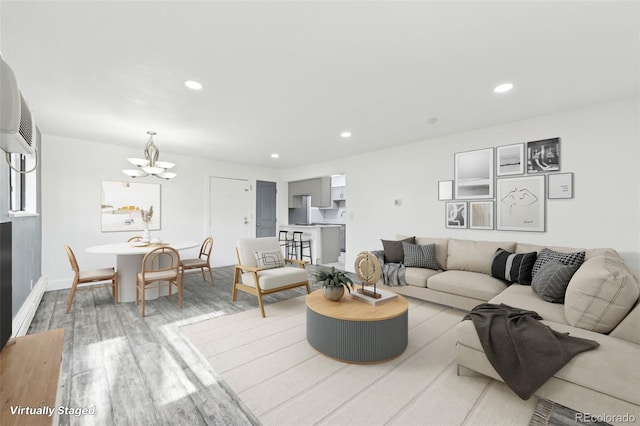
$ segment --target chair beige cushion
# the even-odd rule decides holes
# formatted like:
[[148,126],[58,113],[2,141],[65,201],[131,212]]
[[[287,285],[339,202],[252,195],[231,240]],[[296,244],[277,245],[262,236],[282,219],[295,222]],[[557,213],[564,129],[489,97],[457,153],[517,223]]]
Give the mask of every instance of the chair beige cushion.
[[[263,290],[270,290],[291,285],[297,283],[308,281],[308,274],[305,269],[296,267],[283,267],[279,268],[275,268],[257,271],[257,274],[260,288]],[[255,283],[253,273],[249,272],[242,274],[241,279],[243,284],[251,287],[255,287]]]
[[516,242],[507,241],[499,242],[450,239],[448,245],[447,270],[468,271],[481,273],[490,275],[491,267],[496,250],[500,248],[513,253],[516,247]]
[[208,266],[207,261],[202,259],[196,258],[192,259],[189,259],[181,260],[180,264],[183,266],[188,267],[198,267],[203,266],[201,267],[206,267]]
[[435,275],[429,278],[427,282],[427,288],[461,296],[477,299],[481,301],[488,301],[507,288],[507,284],[503,281],[481,273],[474,272],[449,270]]
[[[175,269],[171,270],[152,272],[147,272],[144,276],[144,278],[147,282],[152,281],[177,280],[177,273]],[[138,272],[138,277],[141,282],[143,279],[143,274]]]
[[568,323],[573,326],[602,333],[608,333],[616,327],[634,306],[640,293],[640,289],[633,275],[625,265],[622,259],[613,249],[600,251],[594,256],[586,260],[573,276],[568,285],[565,297],[565,316]]
[[111,279],[114,274],[114,268],[100,268],[102,269],[90,270],[79,270],[79,277],[80,281],[88,280]]

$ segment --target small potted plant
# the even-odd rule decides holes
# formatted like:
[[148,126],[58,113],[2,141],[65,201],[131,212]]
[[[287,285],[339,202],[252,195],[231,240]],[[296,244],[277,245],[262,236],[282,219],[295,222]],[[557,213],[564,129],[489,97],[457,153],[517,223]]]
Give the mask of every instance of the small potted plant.
[[334,301],[338,301],[343,297],[345,287],[349,293],[350,293],[353,288],[353,281],[347,276],[345,272],[340,271],[336,271],[335,267],[332,267],[330,271],[325,270],[318,273],[315,279],[315,283],[320,284],[323,290],[323,295],[328,299]]

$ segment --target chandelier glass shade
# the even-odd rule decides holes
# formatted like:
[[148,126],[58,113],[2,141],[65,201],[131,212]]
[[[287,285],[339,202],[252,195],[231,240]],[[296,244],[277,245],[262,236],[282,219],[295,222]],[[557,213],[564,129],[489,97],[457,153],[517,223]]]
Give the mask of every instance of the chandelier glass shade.
[[144,154],[146,158],[126,158],[130,163],[138,167],[138,169],[124,169],[123,172],[130,177],[134,178],[139,177],[145,177],[150,175],[167,180],[176,177],[176,173],[166,171],[176,166],[174,163],[163,161],[158,161],[159,151],[155,145],[153,138],[156,132],[152,131],[147,131],[147,133],[150,137],[145,147]]

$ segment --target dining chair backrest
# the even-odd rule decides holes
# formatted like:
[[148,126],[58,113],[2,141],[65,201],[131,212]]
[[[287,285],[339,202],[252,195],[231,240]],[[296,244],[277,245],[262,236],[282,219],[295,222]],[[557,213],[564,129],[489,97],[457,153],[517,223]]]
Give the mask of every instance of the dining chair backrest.
[[67,245],[65,245],[65,249],[67,253],[71,266],[72,270],[77,274],[79,274],[79,268],[77,260],[71,248]]
[[168,246],[163,246],[152,250],[145,254],[142,264],[142,273],[143,277],[148,273],[155,272],[175,270],[177,275],[180,265],[180,257],[178,252],[175,248]]
[[202,243],[199,255],[199,258],[209,260],[211,253],[213,245],[213,238],[209,236]]

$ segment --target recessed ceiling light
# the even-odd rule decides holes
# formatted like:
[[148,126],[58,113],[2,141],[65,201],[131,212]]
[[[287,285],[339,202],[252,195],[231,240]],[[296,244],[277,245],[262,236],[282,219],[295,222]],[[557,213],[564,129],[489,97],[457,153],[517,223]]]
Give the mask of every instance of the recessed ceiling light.
[[184,83],[187,88],[194,90],[199,90],[203,88],[202,84],[196,81],[188,80],[184,82]]
[[514,85],[511,83],[504,83],[495,87],[494,90],[495,93],[504,93],[509,91],[513,89]]
[[271,158],[279,158],[279,154],[275,153],[272,153],[271,156]]
[[340,134],[340,136],[343,138],[350,138],[352,136],[351,132],[347,131],[345,131]]

